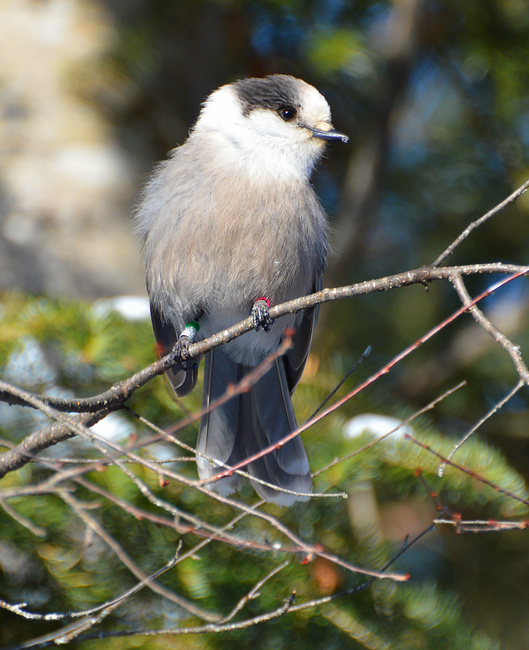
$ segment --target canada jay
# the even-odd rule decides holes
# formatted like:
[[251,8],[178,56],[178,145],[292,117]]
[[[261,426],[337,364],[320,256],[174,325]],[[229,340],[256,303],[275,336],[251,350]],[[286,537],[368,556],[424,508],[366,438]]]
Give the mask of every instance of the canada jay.
[[[209,336],[252,315],[256,329],[205,355],[203,407],[207,407],[279,347],[287,328],[294,329],[293,346],[250,388],[202,417],[197,445],[197,466],[201,479],[210,477],[282,439],[297,427],[291,397],[307,360],[317,313],[314,308],[271,322],[267,307],[319,290],[327,254],[326,216],[309,182],[311,171],[330,140],[347,141],[347,137],[333,129],[328,103],[314,87],[289,75],[273,75],[263,78],[249,78],[219,88],[207,98],[188,140],[157,167],[145,188],[136,213],[136,227],[142,241],[153,328],[161,354]],[[284,506],[307,498],[313,486],[308,461],[300,438],[294,438],[279,449],[246,466],[256,492],[265,499]],[[197,363],[188,361],[168,373],[177,396],[189,393],[197,383]],[[212,489],[226,496],[241,487],[241,477],[235,474],[211,484]],[[273,486],[308,495],[298,496],[277,490]]]

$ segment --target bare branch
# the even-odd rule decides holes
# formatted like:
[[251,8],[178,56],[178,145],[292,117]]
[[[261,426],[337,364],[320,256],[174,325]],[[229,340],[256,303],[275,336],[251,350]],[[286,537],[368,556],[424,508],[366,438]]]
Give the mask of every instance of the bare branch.
[[[76,417],[64,415],[49,404],[52,400],[38,396],[0,381],[0,392],[7,392],[25,404],[42,411],[51,418],[57,420],[57,423],[34,433],[23,440],[19,445],[0,455],[0,480],[6,473],[18,469],[37,456],[40,451],[77,435],[93,436],[89,428],[121,406],[116,400],[99,411],[84,413]],[[276,357],[284,353],[290,345],[290,338],[286,337],[278,349],[269,355],[259,366],[249,373],[235,386],[228,386],[225,395],[209,405],[210,411],[237,394],[246,390],[265,372]],[[156,369],[150,379],[157,375],[160,362],[169,363],[168,367],[175,363],[170,354],[160,361],[141,371],[124,382],[117,384],[111,389],[128,384],[130,389],[124,389],[121,398],[125,402],[139,386],[134,377],[145,377],[152,368]],[[176,431],[199,419],[208,409],[181,421],[173,430]],[[134,449],[167,437],[168,433],[162,432],[159,437],[132,447]],[[193,453],[197,452],[174,438],[173,442]],[[122,451],[119,447],[115,451]]]
[[472,533],[495,532],[506,530],[523,530],[529,527],[529,522],[525,521],[515,522],[517,521],[473,520],[455,520],[443,518],[438,518],[434,520],[434,525],[445,525],[454,527],[458,533]]
[[[501,400],[497,403],[473,426],[469,430],[454,447],[446,459],[450,462],[455,454],[462,446],[477,430],[480,427],[491,417],[507,404],[514,396],[525,384],[521,379],[512,390]],[[438,472],[438,476],[442,479],[446,468],[446,463],[441,463]]]
[[416,418],[434,408],[437,404],[445,399],[464,386],[467,382],[461,382],[454,387],[449,389],[422,408],[400,422],[397,426],[374,439],[360,448],[342,457],[336,459],[326,465],[313,474],[313,478],[319,475],[340,463],[356,456],[362,453],[368,449],[374,446],[398,431],[402,430]]
[[0,505],[9,516],[10,516],[22,526],[26,528],[32,532],[35,536],[40,537],[46,537],[47,531],[19,513],[13,508],[6,503],[2,494],[0,497]]
[[406,434],[405,438],[409,440],[435,456],[441,460],[445,465],[449,465],[468,475],[482,483],[490,487],[497,492],[512,499],[529,506],[529,500],[528,500],[500,487],[494,483],[478,473],[454,462],[449,460],[438,452],[433,449],[428,445],[420,441],[410,434]]
[[457,246],[469,236],[471,232],[477,228],[490,218],[502,210],[508,205],[513,202],[529,188],[529,179],[504,200],[484,215],[469,225],[448,247],[432,264],[433,267],[438,267],[447,257],[451,255]]
[[[170,635],[177,636],[191,634],[203,634],[212,632],[217,633],[242,629],[278,618],[289,612],[294,612],[308,610],[345,597],[357,594],[368,588],[376,578],[372,577],[364,582],[350,589],[298,604],[294,604],[295,591],[291,594],[289,598],[285,599],[282,605],[273,610],[257,616],[234,623],[214,624],[193,627],[179,628],[171,628],[160,630],[140,630],[120,632],[106,632],[96,638],[103,638],[130,636],[147,636]],[[414,545],[434,529],[434,525],[432,524],[410,541],[406,540],[399,551],[384,566],[381,570],[382,575],[398,559]],[[86,640],[97,637],[88,634],[80,640]]]
[[511,358],[519,375],[521,380],[525,385],[529,385],[529,371],[521,355],[520,347],[511,342],[499,329],[494,326],[491,322],[475,304],[470,307],[471,298],[467,291],[463,281],[460,275],[457,275],[452,278],[452,283],[456,289],[461,300],[464,305],[469,305],[470,312],[476,321],[504,348]]
[[205,620],[213,621],[218,619],[217,615],[209,612],[182,597],[150,580],[148,578],[126,553],[119,543],[109,534],[97,520],[86,513],[86,507],[76,499],[66,490],[62,490],[57,493],[82,520],[85,524],[97,534],[110,548],[123,565],[127,567],[136,578],[141,581],[153,591],[163,596],[169,600],[182,607],[189,612]]
[[[417,284],[427,284],[434,281],[451,279],[458,275],[463,276],[481,274],[527,274],[529,267],[499,263],[479,264],[437,268],[427,266],[386,277],[346,286],[324,290],[270,308],[270,317],[276,319],[321,304]],[[37,406],[30,398],[31,394],[14,387],[4,382],[0,382],[0,400],[12,405],[22,405],[40,408],[42,404],[53,406],[56,410],[69,412],[107,414],[119,408],[130,398],[133,393],[155,377],[164,373],[180,361],[170,354],[125,380],[116,384],[101,394],[88,398],[66,399],[47,396],[33,396],[39,401]],[[215,348],[225,344],[253,329],[253,319],[249,317],[243,321],[189,347],[188,358],[196,358]],[[3,460],[0,455],[0,467]]]
[[353,397],[375,382],[382,376],[388,374],[392,368],[462,314],[482,300],[510,282],[529,272],[529,267],[522,267],[521,271],[502,280],[483,292],[449,316],[397,355],[389,362],[365,381],[331,406],[276,443],[247,458],[233,466],[230,470],[226,470],[206,479],[194,482],[198,486],[203,486],[214,482],[231,475],[235,469],[236,470],[280,448],[287,442],[293,439],[337,409]]
[[286,561],[274,568],[265,576],[255,584],[249,592],[242,598],[239,601],[229,614],[216,624],[220,625],[227,623],[234,618],[237,613],[251,600],[255,599],[260,595],[259,591],[265,583],[275,575],[284,569],[290,562]]

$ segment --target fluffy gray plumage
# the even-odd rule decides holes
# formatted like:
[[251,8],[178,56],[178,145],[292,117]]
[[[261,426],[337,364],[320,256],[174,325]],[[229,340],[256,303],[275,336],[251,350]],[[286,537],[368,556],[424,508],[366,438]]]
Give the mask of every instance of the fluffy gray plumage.
[[[136,228],[142,240],[154,332],[162,353],[171,349],[188,321],[197,320],[201,326],[199,338],[205,338],[248,317],[254,302],[264,295],[274,305],[318,290],[326,258],[326,216],[309,182],[310,172],[325,147],[325,140],[346,138],[332,129],[328,104],[318,91],[301,80],[279,74],[260,79],[247,79],[219,88],[206,100],[197,123],[187,141],[158,166],[146,186],[136,214]],[[224,394],[228,385],[239,380],[279,346],[287,328],[295,328],[294,346],[248,391],[202,417],[197,446],[199,476],[205,479],[221,471],[211,458],[231,466],[284,437],[297,426],[290,398],[302,374],[309,351],[315,319],[314,309],[277,320],[268,331],[252,331],[205,356],[203,406]],[[289,491],[309,493],[313,487],[307,458],[299,437],[245,468],[251,476]],[[198,368],[170,371],[169,376],[177,395],[185,395],[195,386]],[[264,499],[283,505],[308,498],[291,495],[252,480],[255,489]],[[211,484],[211,488],[226,496],[240,487],[240,478],[236,475]]]

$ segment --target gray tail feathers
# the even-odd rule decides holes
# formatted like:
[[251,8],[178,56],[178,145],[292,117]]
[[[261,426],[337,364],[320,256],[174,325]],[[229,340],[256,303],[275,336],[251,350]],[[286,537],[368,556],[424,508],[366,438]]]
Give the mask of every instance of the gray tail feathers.
[[[297,427],[284,367],[283,359],[278,358],[266,374],[253,385],[250,390],[232,398],[202,417],[196,451],[231,467],[282,439]],[[300,438],[296,437],[276,450],[242,468],[254,478],[294,492],[311,493],[312,481],[307,457]],[[204,379],[203,408],[224,395],[230,384],[235,384],[252,369],[235,362],[221,350],[215,350],[206,355]],[[252,480],[252,486],[263,499],[287,507],[297,500],[306,501],[310,497],[302,497],[282,492]],[[235,474],[211,484],[211,489],[226,497],[241,487],[242,477]],[[216,466],[201,455],[197,455],[198,472],[201,479],[210,478],[226,468]]]

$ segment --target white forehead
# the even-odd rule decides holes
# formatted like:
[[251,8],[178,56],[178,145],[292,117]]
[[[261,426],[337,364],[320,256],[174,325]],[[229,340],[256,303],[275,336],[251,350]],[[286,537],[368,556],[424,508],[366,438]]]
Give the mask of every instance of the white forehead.
[[331,117],[331,113],[330,108],[326,100],[318,90],[309,84],[301,80],[297,80],[299,84],[299,92],[301,108],[303,116],[307,121],[316,123],[320,121],[330,121]]

